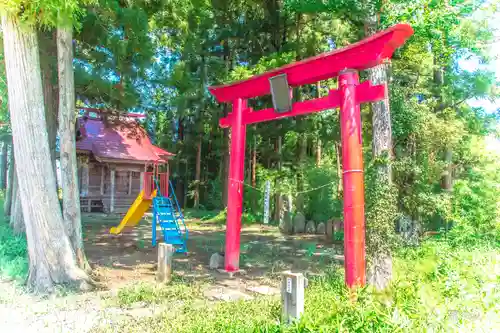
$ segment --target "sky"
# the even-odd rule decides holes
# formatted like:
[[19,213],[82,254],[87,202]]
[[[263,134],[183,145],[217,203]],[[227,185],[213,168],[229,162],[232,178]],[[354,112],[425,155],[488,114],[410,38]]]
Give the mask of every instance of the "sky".
[[[497,12],[494,18],[489,22],[494,29],[495,38],[497,42],[492,44],[490,50],[490,55],[494,60],[487,66],[479,63],[478,59],[473,58],[469,59],[464,59],[458,62],[463,69],[470,71],[473,71],[477,69],[488,69],[496,72],[496,76],[498,81],[500,82],[500,12]],[[476,107],[483,107],[486,111],[490,112],[494,112],[500,108],[500,99],[496,101],[492,101],[485,99],[479,100],[473,99],[468,101],[469,105]]]
[[[479,63],[478,59],[464,59],[459,61],[460,67],[471,72],[477,69],[488,69],[494,71],[496,74],[497,81],[500,82],[500,12],[496,12],[495,17],[489,22],[495,30],[494,34],[496,42],[492,44],[489,52],[493,60],[489,65],[484,65]],[[493,101],[486,99],[472,99],[467,102],[471,107],[483,107],[488,113],[500,112],[500,99]],[[491,136],[486,139],[486,144],[488,151],[494,152],[500,154],[500,139]],[[498,126],[500,130],[500,123]]]

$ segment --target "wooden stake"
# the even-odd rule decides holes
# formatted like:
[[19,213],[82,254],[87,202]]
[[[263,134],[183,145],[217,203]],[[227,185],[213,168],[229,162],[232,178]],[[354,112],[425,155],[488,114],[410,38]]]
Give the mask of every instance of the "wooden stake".
[[172,263],[173,253],[175,252],[174,248],[172,244],[160,243],[158,246],[158,260],[157,279],[159,283],[168,283],[171,281],[172,267]]

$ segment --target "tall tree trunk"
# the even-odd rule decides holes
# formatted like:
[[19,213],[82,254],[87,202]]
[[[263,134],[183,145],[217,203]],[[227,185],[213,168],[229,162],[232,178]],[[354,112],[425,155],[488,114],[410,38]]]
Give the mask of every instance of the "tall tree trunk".
[[[25,224],[23,218],[22,206],[21,201],[17,174],[14,170],[12,197],[13,195],[12,204],[12,213],[10,217],[10,224],[15,234],[20,234],[25,232]],[[15,165],[14,168],[15,170]]]
[[[223,156],[221,175],[222,197],[222,207],[223,209],[227,207],[228,197],[228,190],[229,164],[230,158],[229,154],[230,150],[230,133],[229,128],[223,128],[223,142],[222,146]],[[229,45],[229,41],[226,39],[223,45],[223,59],[225,63],[226,75],[232,69],[233,65],[231,54],[231,50]],[[224,117],[228,116],[230,106],[228,103],[224,103],[222,112]]]
[[201,89],[202,93],[201,102],[200,108],[197,117],[197,123],[198,135],[196,145],[197,152],[196,152],[195,175],[194,203],[194,208],[198,210],[200,203],[200,193],[201,171],[201,155],[203,139],[204,131],[204,121],[203,117],[206,105],[205,95],[205,91],[208,81],[207,66],[205,61],[205,57],[202,53],[201,58]]
[[202,141],[202,137],[200,134],[197,139],[196,148],[196,154],[195,175],[195,179],[194,200],[194,208],[197,209],[199,208],[200,200],[200,190],[201,168],[201,159]]
[[[176,180],[175,193],[181,207],[185,209],[186,202],[184,201],[185,185],[184,179],[181,168],[182,166],[181,156],[176,156],[175,170],[172,174],[177,174]],[[184,151],[184,129],[183,118],[178,118],[178,146],[182,147],[182,151]]]
[[9,155],[8,162],[7,182],[7,186],[4,204],[4,215],[6,216],[10,216],[13,197],[12,193],[13,191],[13,187],[15,168],[14,164],[13,151],[13,143],[9,143],[8,153],[8,157]]
[[7,163],[8,157],[8,143],[4,140],[2,143],[1,141],[0,160],[0,189],[5,189],[6,187],[6,180],[7,176],[8,162]]
[[[230,148],[230,134],[228,128],[223,128],[223,140],[222,149],[223,151],[221,176],[222,196],[222,208],[227,207],[228,197],[228,187],[229,181],[228,183],[229,168],[230,156],[229,152]],[[228,114],[228,109],[229,105],[226,103],[223,107],[223,115],[225,118]]]
[[[373,221],[367,220],[367,232],[368,258],[367,283],[380,290],[385,289],[389,284],[392,279],[392,259],[391,246],[379,246],[377,241],[381,238],[388,237],[387,233],[394,232],[394,216],[388,213],[385,216],[377,218],[377,222]],[[377,160],[376,173],[376,182],[379,184],[387,184],[391,187],[392,177],[392,172],[390,162],[392,159],[392,138],[391,121],[388,96],[388,91],[386,91],[386,97],[383,101],[376,102],[371,104],[372,116],[372,148],[373,158]],[[388,64],[383,63],[368,70],[369,78],[372,85],[387,84]],[[368,19],[366,27],[368,35],[372,35],[377,32],[378,18],[378,14],[372,14]],[[381,195],[373,200],[379,201],[374,206],[386,206],[391,205],[391,201]],[[394,207],[385,207],[387,212],[392,212]],[[388,190],[385,194],[389,196],[390,194]]]
[[29,260],[29,273],[27,284],[37,292],[53,292],[55,286],[60,284],[77,286],[81,288],[87,287],[88,276],[77,266],[70,240],[66,232],[56,192],[56,180],[51,162],[44,106],[37,38],[34,28],[25,24],[21,26],[15,17],[3,15],[2,23],[9,104],[16,165],[22,209],[25,222]]
[[[318,168],[321,164],[322,152],[322,142],[320,137],[319,130],[318,132],[316,142],[316,152],[315,150],[316,158],[316,165]],[[319,98],[321,97],[321,83],[319,80],[316,84],[316,97]]]
[[256,180],[257,158],[257,134],[255,130],[256,127],[254,125],[254,136],[253,145],[251,151],[251,185],[253,189],[252,192],[253,193],[252,198],[252,207],[253,211],[257,211],[258,207],[258,193],[255,189],[257,186]]
[[322,154],[322,143],[320,138],[317,138],[316,143],[316,148],[315,152],[316,156],[316,165],[318,168],[321,164]]
[[[275,197],[275,202],[274,219],[275,221],[279,221],[280,216],[283,202],[282,201],[282,196],[280,192],[276,190]],[[282,138],[281,134],[277,138],[276,146],[276,150],[278,157],[278,163],[277,167],[280,172],[282,168]],[[278,184],[280,175],[275,181],[274,187],[277,189],[279,188]],[[281,125],[280,126],[280,134],[281,133]]]
[[60,156],[61,184],[63,201],[63,217],[66,229],[70,238],[76,257],[78,266],[83,269],[89,269],[84,253],[81,217],[79,188],[78,187],[78,170],[76,152],[76,143],[75,124],[76,120],[75,103],[75,91],[73,65],[72,32],[72,27],[59,27],[57,31],[58,76],[59,88],[59,122]]
[[446,164],[445,169],[442,176],[442,189],[447,192],[451,193],[453,189],[453,167],[452,160],[453,152],[451,148],[447,147],[445,150],[445,162]]
[[[392,134],[390,110],[388,96],[388,91],[386,91],[386,97],[384,100],[372,103],[372,133],[373,137],[372,144],[372,150],[374,158],[385,158],[386,162],[378,163],[377,168],[377,173],[379,180],[391,183],[392,181],[392,170],[390,162],[393,158],[392,153]],[[387,76],[388,70],[388,64],[382,64],[369,69],[369,78],[373,85],[388,84]]]
[[[437,58],[438,56],[434,54],[433,62],[434,68],[433,72],[434,90],[434,96],[439,103],[438,109],[444,109],[444,104],[442,96],[442,91],[445,77],[444,76],[445,72],[443,68],[439,63]],[[453,187],[452,162],[453,151],[451,147],[447,145],[444,152],[445,169],[443,171],[441,177],[441,188],[446,192],[451,192]]]
[[42,79],[42,83],[45,107],[45,112],[49,142],[50,154],[55,174],[57,172],[56,161],[56,140],[58,128],[58,116],[59,92],[57,80],[57,34],[56,30],[50,30],[48,31],[39,31],[38,34],[39,43],[40,63]]
[[[299,135],[298,144],[298,151],[299,149],[298,158],[298,165],[299,169],[297,175],[297,191],[300,192],[304,191],[304,171],[306,167],[307,147],[308,140],[307,137],[307,133],[305,132],[306,124],[306,120],[302,117],[298,117],[297,122],[297,126],[301,132]],[[303,193],[299,193],[296,198],[296,207],[298,212],[305,213],[304,201],[304,197],[305,197]]]

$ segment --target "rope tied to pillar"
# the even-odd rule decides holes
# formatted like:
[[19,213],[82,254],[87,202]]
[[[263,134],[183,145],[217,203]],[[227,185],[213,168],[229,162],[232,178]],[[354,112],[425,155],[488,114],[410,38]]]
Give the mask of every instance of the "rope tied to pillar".
[[[317,187],[308,190],[302,191],[294,192],[294,194],[302,194],[315,191],[323,188],[337,183],[337,181],[333,181],[326,183]],[[231,178],[229,178],[229,180],[237,183],[240,183],[245,186],[253,189],[259,192],[264,193],[265,191],[255,187],[243,181],[241,181]]]

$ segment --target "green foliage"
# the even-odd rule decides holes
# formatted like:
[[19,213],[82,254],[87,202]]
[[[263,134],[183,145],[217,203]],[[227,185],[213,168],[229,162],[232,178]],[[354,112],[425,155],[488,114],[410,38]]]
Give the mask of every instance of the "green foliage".
[[[375,161],[369,152],[371,147],[371,114],[366,106],[362,108],[363,135],[366,178],[366,219],[368,227],[368,244],[370,248],[389,252],[397,243],[394,231],[396,217],[405,216],[418,223],[424,230],[439,229],[446,225],[456,227],[456,231],[470,226],[477,234],[495,229],[490,226],[498,215],[484,214],[479,211],[497,212],[492,208],[499,199],[479,189],[494,183],[497,178],[485,171],[468,142],[473,135],[480,141],[491,133],[498,122],[494,116],[470,107],[464,102],[472,98],[495,98],[495,76],[484,70],[469,72],[460,69],[458,61],[473,54],[486,63],[489,59],[485,48],[492,40],[492,30],[487,21],[495,10],[486,2],[372,1],[367,2],[299,0],[275,1],[187,1],[180,6],[178,0],[166,1],[165,9],[150,16],[154,29],[156,47],[166,47],[174,56],[168,58],[163,76],[170,87],[157,95],[163,100],[161,108],[151,113],[157,122],[155,129],[161,145],[176,152],[175,162],[171,164],[173,177],[187,185],[184,190],[192,194],[199,188],[202,207],[209,209],[221,209],[227,171],[226,160],[230,133],[218,128],[218,120],[230,111],[230,106],[219,105],[208,95],[207,86],[240,80],[276,67],[335,48],[344,46],[365,36],[367,20],[377,17],[376,30],[401,22],[410,23],[416,32],[394,56],[391,64],[390,105],[393,135],[393,161]],[[271,218],[276,215],[276,196],[291,195],[293,199],[293,211],[297,210],[297,198],[303,199],[306,218],[318,221],[342,217],[342,205],[337,164],[341,157],[335,149],[341,141],[337,110],[248,127],[244,195],[244,221],[259,221],[263,210],[265,182],[271,181]],[[336,80],[321,81],[319,86],[308,85],[294,89],[294,99],[304,100],[327,94],[327,90],[337,88]],[[450,194],[442,188],[443,173],[448,166],[444,159],[445,150],[453,151],[452,166],[456,189]],[[392,187],[374,175],[375,164],[391,164],[393,175]],[[202,139],[201,180],[195,181],[197,141]],[[247,101],[256,110],[272,106],[270,98],[265,96]],[[256,151],[256,177],[253,185],[251,155]],[[321,142],[320,166],[316,166],[317,142]],[[477,172],[483,180],[472,180],[470,170]],[[474,210],[474,201],[484,203],[481,209]],[[193,201],[189,195],[185,206],[189,207]],[[473,200],[467,194],[474,193]]]
[[[25,237],[21,235],[17,236],[13,234],[13,232],[8,223],[4,219],[0,223],[0,277],[4,278],[13,279],[21,283],[26,279],[28,272],[27,244]],[[3,202],[0,202],[0,206],[3,207]],[[0,214],[3,214],[3,210]]]
[[305,212],[308,217],[315,221],[321,221],[325,222],[329,219],[333,218],[340,219],[342,216],[342,202],[337,191],[339,182],[342,182],[338,177],[336,167],[333,162],[326,159],[324,159],[319,167],[311,166],[307,167],[304,174],[306,184],[304,189],[306,198],[305,202],[306,206]]
[[500,171],[498,167],[499,156],[497,151],[489,151],[486,146],[476,139],[471,141],[472,150],[478,160],[475,166],[468,166],[464,173],[464,177],[455,183],[451,204],[452,210],[450,219],[454,224],[449,236],[453,244],[462,245],[466,244],[472,247],[477,246],[478,243],[489,242],[500,244],[500,207],[499,203],[500,191]]
[[217,217],[220,213],[219,211],[215,210],[210,210],[190,209],[185,209],[184,212],[184,217],[187,219],[199,219],[203,221],[211,220]]
[[20,21],[26,24],[38,26],[45,28],[52,28],[62,24],[77,24],[82,15],[82,7],[95,1],[96,0],[72,0],[68,1],[64,0],[34,1],[12,0],[14,1],[2,1],[0,4],[0,11],[8,15],[20,18]]
[[477,248],[473,251],[453,248],[442,242],[428,242],[419,248],[403,249],[397,255],[395,261],[396,277],[389,289],[382,293],[376,293],[367,288],[359,290],[356,303],[345,286],[342,271],[332,270],[321,276],[310,277],[308,286],[305,291],[305,313],[299,322],[288,325],[280,322],[280,297],[258,297],[251,301],[207,303],[199,302],[185,302],[177,308],[173,304],[169,311],[157,318],[135,320],[121,323],[130,332],[150,331],[155,332],[173,331],[178,332],[391,332],[395,331],[412,332],[419,331],[423,328],[437,332],[459,331],[492,330],[499,324],[500,313],[497,305],[500,300],[500,291],[497,280],[498,266],[498,249]]
[[150,37],[149,21],[151,17],[149,12],[151,8],[145,5],[140,6],[132,2],[125,2],[117,0],[98,0],[95,6],[86,7],[82,13],[81,28],[75,34],[76,43],[75,52],[75,86],[78,99],[85,104],[90,105],[104,106],[112,110],[123,111],[130,108],[141,106],[141,89],[148,89],[146,82],[150,80],[146,72],[153,62],[154,52],[152,41]]
[[116,299],[110,299],[111,303],[115,302],[122,307],[126,307],[134,304],[140,302],[148,305],[151,304],[168,303],[174,301],[185,301],[200,297],[202,295],[201,290],[202,284],[193,282],[191,283],[182,279],[175,275],[173,280],[169,285],[155,286],[150,284],[144,283],[120,289],[117,295]]
[[365,212],[366,220],[366,247],[369,260],[375,253],[390,254],[396,245],[395,223],[397,216],[397,190],[391,183],[384,181],[382,177],[378,176],[378,171],[375,164],[371,164],[365,174],[366,182],[366,190],[365,194],[366,208]]

